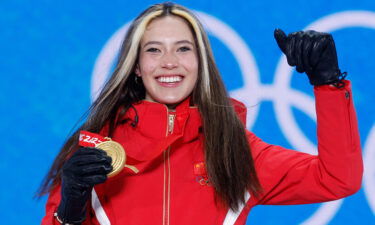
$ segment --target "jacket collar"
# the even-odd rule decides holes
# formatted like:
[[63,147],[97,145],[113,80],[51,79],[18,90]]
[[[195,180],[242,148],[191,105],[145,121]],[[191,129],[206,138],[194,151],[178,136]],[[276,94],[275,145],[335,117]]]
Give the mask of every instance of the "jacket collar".
[[[133,108],[130,108],[121,120],[125,119],[129,121],[124,124],[117,126],[113,135],[113,140],[120,142],[124,147],[127,155],[138,161],[149,161],[158,156],[163,151],[176,142],[186,143],[194,140],[198,138],[201,125],[201,120],[198,108],[189,106],[191,100],[188,98],[178,105],[174,111],[169,111],[166,105],[158,103],[143,100],[133,105]],[[168,133],[168,120],[170,115],[173,115],[174,119],[173,133]],[[132,126],[131,123],[135,122],[138,121],[136,126]]]
[[[166,149],[173,144],[178,143],[187,143],[197,139],[201,136],[201,132],[202,123],[200,114],[198,108],[190,105],[190,99],[188,98],[176,107],[175,111],[171,112],[169,111],[167,106],[163,104],[143,100],[133,105],[135,107],[129,109],[122,119],[128,119],[129,122],[116,127],[113,137],[114,140],[120,142],[124,147],[126,152],[129,156],[137,161],[149,161],[161,154]],[[243,123],[246,124],[246,108],[243,103],[232,99],[232,103],[238,116]],[[169,115],[174,115],[174,124],[172,133],[168,133],[168,123]],[[137,126],[131,126],[130,123],[138,121]]]
[[[169,110],[167,106],[163,104],[149,101],[143,100],[134,105],[133,104],[134,108],[130,108],[126,114],[125,113],[125,117],[133,121],[137,119],[138,123],[135,130],[141,134],[146,137],[155,138],[164,138],[169,135],[179,135],[184,136],[185,141],[189,141],[197,136],[199,128],[201,125],[201,120],[198,108],[194,106],[190,106],[190,98],[187,98],[176,107],[175,110]],[[173,115],[174,119],[173,131],[172,134],[168,134],[168,128],[169,116]]]

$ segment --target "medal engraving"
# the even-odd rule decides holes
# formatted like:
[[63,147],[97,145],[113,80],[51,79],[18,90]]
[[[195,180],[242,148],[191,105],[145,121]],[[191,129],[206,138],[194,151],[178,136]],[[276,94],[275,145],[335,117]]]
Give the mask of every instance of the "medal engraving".
[[102,150],[106,152],[109,157],[111,157],[112,161],[111,166],[112,164],[113,170],[108,174],[108,178],[114,176],[121,172],[121,170],[125,167],[131,170],[135,173],[138,173],[139,171],[135,166],[126,164],[126,154],[124,149],[120,143],[114,141],[108,137],[102,137],[101,135],[93,133],[86,131],[80,131],[79,145],[85,147],[95,147]]
[[113,159],[111,164],[113,168],[113,169],[108,175],[108,177],[111,177],[117,174],[122,170],[125,165],[126,159],[126,155],[124,150],[120,143],[110,140],[109,141],[105,141],[96,145],[95,147],[104,150],[107,154],[109,156]]

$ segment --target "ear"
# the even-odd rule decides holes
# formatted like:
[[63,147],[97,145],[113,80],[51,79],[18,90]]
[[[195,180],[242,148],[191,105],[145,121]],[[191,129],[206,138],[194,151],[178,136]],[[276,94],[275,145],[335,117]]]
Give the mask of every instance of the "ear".
[[135,68],[135,74],[139,77],[141,77],[140,68],[139,69],[139,64],[137,64]]

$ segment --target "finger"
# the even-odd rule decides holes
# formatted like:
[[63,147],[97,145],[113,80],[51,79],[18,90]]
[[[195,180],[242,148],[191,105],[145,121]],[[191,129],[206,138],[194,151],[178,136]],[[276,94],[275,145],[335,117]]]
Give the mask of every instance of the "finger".
[[304,37],[303,32],[297,32],[295,36],[295,45],[294,56],[296,63],[296,68],[297,72],[302,73],[306,70],[304,70],[303,61],[303,51]]
[[312,68],[310,60],[311,51],[314,41],[314,37],[315,36],[311,35],[310,31],[306,31],[305,34],[303,48],[302,61],[304,68],[305,71],[307,72],[312,71]]
[[74,168],[74,170],[68,170],[63,172],[62,179],[65,181],[72,181],[68,183],[80,184],[80,186],[85,187],[92,185],[92,181],[89,180],[93,177],[102,176],[106,177],[113,169],[114,168],[110,165],[101,165],[95,164],[97,165],[91,165],[87,166],[87,165],[79,167]]
[[71,158],[69,161],[69,165],[76,166],[86,165],[99,163],[100,164],[111,164],[112,159],[108,156],[98,155],[82,155],[82,156]]
[[274,37],[279,47],[284,54],[285,54],[286,50],[287,41],[287,37],[286,34],[280,29],[278,28],[274,30]]
[[64,178],[68,178],[75,181],[76,182],[80,182],[83,178],[96,175],[106,175],[110,173],[113,169],[111,165],[94,165],[96,166],[84,167],[80,167],[73,171],[66,171],[63,175]]
[[298,63],[296,63],[295,54],[296,37],[296,33],[293,33],[288,35],[288,43],[286,49],[286,53],[285,53],[287,57],[287,61],[290,66],[294,66]]
[[63,174],[61,178],[62,182],[62,186],[68,186],[71,188],[65,190],[68,190],[74,188],[76,188],[78,190],[82,190],[86,188],[90,188],[88,187],[92,186],[84,182],[78,177],[70,175]]
[[82,176],[100,175],[106,175],[112,171],[113,167],[110,165],[100,165],[96,164],[96,165],[85,166],[77,169],[77,175]]
[[327,46],[328,42],[328,37],[326,36],[315,36],[315,40],[313,45],[311,49],[310,62],[311,65],[314,69],[318,63],[321,57],[322,53]]
[[75,155],[107,155],[105,151],[102,150],[97,148],[87,147],[82,147],[78,149],[74,154]]
[[[338,62],[337,61],[337,55],[336,50],[335,43],[332,36],[330,34],[327,38],[327,46],[325,55],[326,54],[327,56],[328,54],[331,59],[335,59],[334,61]],[[338,68],[338,65],[337,66]]]
[[72,197],[79,198],[83,197],[85,193],[86,193],[88,188],[92,187],[93,185],[88,184],[78,180],[74,180],[74,182],[67,183],[65,180],[62,180],[62,184],[64,187],[68,187],[69,188],[64,188],[64,193],[61,194]]
[[107,176],[105,175],[94,175],[90,176],[81,178],[81,182],[83,182],[84,183],[92,186],[98,184],[103,183],[107,180]]

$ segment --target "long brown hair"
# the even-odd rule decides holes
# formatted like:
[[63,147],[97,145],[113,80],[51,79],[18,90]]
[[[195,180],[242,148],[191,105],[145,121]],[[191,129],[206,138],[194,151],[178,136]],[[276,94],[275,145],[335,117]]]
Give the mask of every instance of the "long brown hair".
[[47,193],[61,182],[61,169],[68,156],[77,149],[77,143],[80,130],[87,130],[91,132],[99,132],[105,124],[109,124],[109,136],[111,136],[116,126],[116,119],[121,108],[120,114],[124,114],[132,105],[145,98],[145,89],[142,83],[135,82],[135,68],[137,64],[139,44],[146,27],[153,19],[168,16],[177,16],[183,18],[189,25],[193,33],[198,47],[199,67],[197,84],[192,93],[192,101],[198,108],[202,116],[205,154],[205,158],[208,176],[217,196],[222,202],[233,210],[237,210],[240,203],[245,203],[244,195],[246,191],[250,191],[253,195],[257,195],[261,189],[256,173],[248,142],[245,133],[245,128],[237,116],[232,106],[216,65],[207,36],[199,20],[187,9],[179,5],[168,2],[149,7],[134,20],[124,39],[117,64],[112,75],[95,101],[90,108],[88,118],[78,130],[66,141],[48,173],[39,190],[39,196]]

